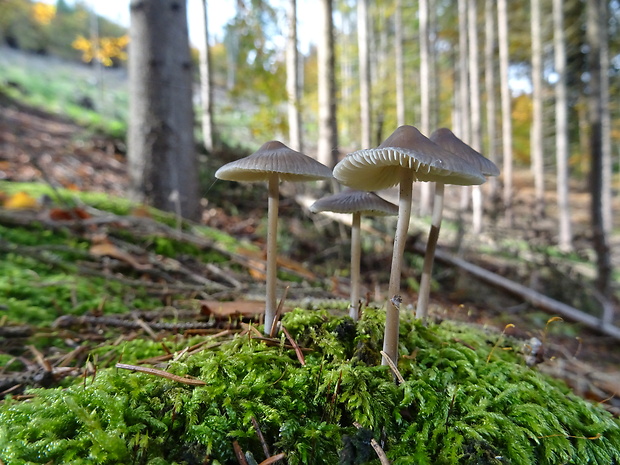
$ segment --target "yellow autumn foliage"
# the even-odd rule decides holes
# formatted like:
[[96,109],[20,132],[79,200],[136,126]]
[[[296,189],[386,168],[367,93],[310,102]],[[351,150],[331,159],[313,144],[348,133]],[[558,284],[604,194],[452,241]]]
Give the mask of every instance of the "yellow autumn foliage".
[[54,5],[46,4],[41,2],[37,2],[32,5],[31,13],[34,20],[39,24],[44,25],[48,25],[54,18],[56,14],[56,8]]
[[129,36],[125,35],[118,37],[101,37],[97,43],[95,43],[80,34],[72,43],[73,48],[82,52],[82,60],[87,63],[95,59],[102,63],[105,66],[112,66],[113,59],[126,60],[127,58],[126,48],[129,42]]

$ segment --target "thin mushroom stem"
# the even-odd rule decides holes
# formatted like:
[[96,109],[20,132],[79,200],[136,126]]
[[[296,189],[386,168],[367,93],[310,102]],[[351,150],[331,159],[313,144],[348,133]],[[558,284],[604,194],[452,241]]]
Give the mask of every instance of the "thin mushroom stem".
[[269,334],[272,327],[274,318],[276,313],[276,282],[277,260],[277,231],[278,219],[279,197],[279,178],[277,174],[274,174],[269,177],[268,186],[268,219],[267,242],[266,284],[265,322],[264,329],[264,334]]
[[432,221],[424,257],[423,269],[421,279],[417,305],[416,310],[416,318],[425,320],[428,316],[428,306],[430,294],[431,277],[435,253],[439,235],[442,218],[445,184],[437,182],[435,187],[434,202],[432,216]]
[[351,269],[350,273],[351,287],[351,296],[349,312],[350,317],[355,321],[357,321],[359,316],[360,281],[360,267],[361,251],[360,224],[361,212],[355,212],[352,216],[351,245]]
[[[413,177],[414,175],[412,169],[402,169],[399,190],[399,210],[396,231],[394,240],[392,261],[390,279],[388,291],[388,301],[386,307],[386,318],[383,351],[387,354],[389,358],[396,362],[398,358],[399,316],[399,308],[395,297],[400,295],[401,268],[410,219],[411,209]],[[383,356],[382,365],[388,365],[387,359]]]

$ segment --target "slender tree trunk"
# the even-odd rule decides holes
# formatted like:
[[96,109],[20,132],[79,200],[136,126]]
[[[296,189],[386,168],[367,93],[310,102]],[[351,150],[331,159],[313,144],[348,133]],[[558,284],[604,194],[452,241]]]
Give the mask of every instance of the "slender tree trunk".
[[602,207],[603,225],[605,233],[608,237],[612,234],[613,226],[612,191],[612,179],[613,169],[611,139],[611,118],[609,101],[611,102],[610,96],[609,69],[610,57],[609,59],[608,5],[608,1],[600,1],[601,28],[601,98],[602,104],[601,127],[603,167],[602,172]]
[[464,142],[469,143],[471,133],[469,99],[468,59],[468,40],[467,17],[467,0],[458,0],[458,64],[459,86],[459,108],[458,135]]
[[[486,127],[488,140],[486,156],[492,161],[497,164],[497,132],[496,109],[495,74],[495,16],[494,12],[495,0],[485,0],[485,66],[486,108]],[[491,198],[495,198],[497,187],[497,181],[495,177],[489,178],[489,193]]]
[[211,73],[211,61],[209,44],[208,11],[207,0],[203,0],[199,3],[202,7],[201,17],[204,29],[202,35],[204,39],[203,48],[200,49],[200,72],[201,92],[202,114],[202,121],[203,143],[205,148],[208,152],[212,152],[214,143],[213,137],[214,133],[213,124],[212,82]]
[[302,150],[301,118],[300,103],[299,66],[297,39],[297,29],[296,0],[289,0],[287,12],[288,28],[288,32],[286,54],[286,61],[287,79],[286,84],[288,100],[287,106],[288,110],[289,138],[290,147],[298,151]]
[[543,127],[543,80],[542,57],[541,4],[541,0],[531,0],[531,24],[532,46],[532,78],[533,92],[532,123],[530,140],[531,144],[531,161],[535,184],[535,204],[534,213],[535,217],[540,218],[544,216],[545,207],[544,200],[544,194]]
[[586,14],[587,20],[586,33],[589,50],[587,57],[587,66],[590,77],[588,85],[588,116],[590,131],[590,154],[591,160],[590,179],[592,235],[593,246],[597,256],[597,270],[596,287],[605,299],[609,299],[611,295],[611,278],[612,268],[610,258],[610,251],[604,223],[602,199],[603,195],[603,165],[602,120],[603,108],[606,103],[602,99],[601,81],[602,77],[601,48],[602,37],[601,28],[605,25],[601,12],[601,0],[588,0],[586,8]]
[[[428,25],[429,16],[428,5],[428,0],[419,0],[419,32],[420,54],[420,93],[421,115],[421,123],[420,130],[425,136],[429,137],[431,132],[430,123],[430,64],[429,34]],[[420,211],[420,215],[429,215],[431,210],[432,184],[425,182],[421,184]]]
[[[482,151],[482,114],[481,110],[480,77],[478,36],[477,5],[477,0],[468,0],[468,31],[469,53],[469,81],[470,97],[471,119],[471,135],[469,145],[478,151]],[[472,200],[473,222],[473,232],[477,234],[482,231],[483,200],[481,186],[474,186],[471,188]]]
[[513,201],[512,171],[513,165],[512,140],[511,99],[509,84],[509,54],[508,31],[507,0],[498,0],[497,4],[498,12],[498,33],[500,64],[500,80],[502,111],[502,133],[503,155],[503,173],[502,178],[504,183],[503,196],[506,226],[511,227],[513,223],[513,211],[512,207]]
[[357,0],[357,26],[359,65],[360,101],[360,117],[361,127],[360,140],[361,148],[371,148],[371,92],[370,94],[371,82],[369,60],[368,17],[368,5],[367,0]]
[[558,245],[561,250],[568,251],[572,249],[572,232],[570,216],[569,187],[569,154],[568,109],[567,76],[566,71],[566,50],[563,19],[563,0],[553,0],[554,42],[555,53],[554,60],[557,79],[555,86],[556,161],[557,171],[557,193],[559,230],[558,239]]
[[129,52],[130,110],[130,123],[128,139],[128,156],[130,176],[134,195],[138,200],[191,219],[197,219],[199,214],[198,173],[193,134],[194,121],[192,103],[192,72],[187,25],[186,4],[177,0],[132,0],[130,4],[131,18],[131,39]]
[[395,54],[396,76],[396,102],[397,124],[398,127],[406,124],[404,70],[403,43],[402,3],[402,0],[396,0],[395,11],[395,34],[394,38],[395,42],[394,46]]
[[319,35],[318,54],[318,83],[319,117],[318,161],[330,167],[334,166],[338,160],[338,140],[336,116],[335,60],[332,9],[332,0],[320,0],[321,12],[321,31]]

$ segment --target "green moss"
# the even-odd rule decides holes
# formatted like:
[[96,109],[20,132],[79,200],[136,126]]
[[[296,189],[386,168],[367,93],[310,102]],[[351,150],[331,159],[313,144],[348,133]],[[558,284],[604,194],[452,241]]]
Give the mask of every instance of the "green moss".
[[[519,354],[519,342],[498,334],[451,322],[425,327],[404,316],[402,320],[399,369],[406,381],[398,386],[389,370],[361,356],[363,347],[371,353],[381,346],[382,312],[369,309],[356,326],[348,317],[334,317],[325,311],[295,311],[286,315],[282,323],[302,346],[313,349],[305,354],[306,365],[302,367],[293,351],[285,347],[285,339],[275,347],[241,336],[193,356],[182,356],[164,368],[177,375],[196,377],[206,382],[206,386],[190,386],[150,375],[113,369],[100,370],[96,377],[63,389],[33,389],[34,399],[21,402],[8,399],[0,407],[0,457],[7,463],[203,463],[204,459],[234,464],[233,439],[260,461],[264,454],[251,420],[256,419],[273,452],[285,452],[289,464],[379,463],[367,442],[372,435],[381,443],[393,464],[497,464],[620,463],[620,423],[601,408],[571,394],[565,386],[525,366]],[[158,343],[136,340],[113,350],[126,361],[158,353]],[[178,351],[186,341],[179,340],[166,343]],[[359,422],[364,429],[357,431],[352,422]]]

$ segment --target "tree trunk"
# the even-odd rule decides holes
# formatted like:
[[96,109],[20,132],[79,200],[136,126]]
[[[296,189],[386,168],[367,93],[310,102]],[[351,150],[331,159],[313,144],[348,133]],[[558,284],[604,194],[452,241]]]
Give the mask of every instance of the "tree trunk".
[[586,34],[589,51],[587,58],[587,67],[590,77],[588,85],[588,118],[590,130],[590,156],[591,162],[590,177],[591,210],[592,234],[593,246],[597,256],[597,270],[596,287],[607,300],[611,297],[611,284],[612,268],[610,258],[610,251],[604,223],[602,199],[603,193],[603,153],[602,130],[602,118],[604,105],[601,85],[602,73],[601,52],[602,27],[606,27],[601,7],[601,0],[588,0],[586,8],[586,15],[587,19]]
[[[419,0],[419,32],[420,54],[420,90],[421,120],[420,130],[425,136],[430,137],[431,128],[430,127],[430,58],[428,20],[429,22],[428,0]],[[423,216],[430,214],[431,209],[432,183],[425,182],[421,183],[420,214]]]
[[553,0],[554,42],[555,54],[554,58],[557,81],[555,85],[555,117],[556,133],[555,137],[556,147],[558,215],[559,226],[558,243],[560,250],[567,251],[572,250],[572,231],[570,217],[569,186],[569,154],[568,109],[568,103],[566,63],[566,49],[563,19],[563,0]]
[[297,34],[296,0],[289,0],[287,12],[288,26],[288,32],[286,54],[286,65],[287,79],[286,84],[288,99],[288,106],[289,142],[291,148],[298,151],[302,151],[301,117],[300,106],[300,94],[298,57]]
[[[469,78],[471,125],[471,135],[469,145],[478,151],[482,151],[482,125],[481,104],[480,85],[479,80],[480,74],[479,57],[478,34],[477,11],[477,0],[468,0],[468,30],[469,52]],[[474,233],[479,234],[482,230],[483,202],[481,186],[472,186],[471,190],[472,200],[473,224],[472,228]]]
[[201,86],[202,120],[203,143],[205,148],[208,152],[212,152],[214,143],[213,138],[213,117],[212,90],[211,65],[209,42],[208,15],[208,11],[207,0],[203,0],[198,3],[202,6],[203,32],[202,36],[204,40],[203,48],[200,49],[200,74]]
[[544,194],[543,127],[543,78],[542,57],[541,4],[540,0],[531,0],[531,14],[532,56],[531,60],[532,72],[532,85],[533,89],[532,104],[532,123],[530,140],[531,146],[531,162],[535,185],[535,203],[534,214],[536,218],[540,218],[544,216],[545,205],[544,202]]
[[367,0],[357,0],[357,28],[358,46],[360,102],[360,120],[361,124],[360,139],[361,148],[366,149],[371,147],[371,97],[370,90],[371,84],[369,60],[368,21],[368,7]]
[[318,161],[329,167],[333,167],[338,162],[338,140],[336,114],[335,63],[332,6],[332,0],[321,0],[321,31],[319,35],[318,52],[318,84],[319,120]]
[[[486,126],[488,142],[486,156],[492,161],[497,164],[497,132],[496,109],[495,72],[495,17],[494,12],[495,0],[485,0],[485,66],[486,108]],[[489,193],[491,198],[495,198],[497,187],[497,181],[495,177],[489,178]]]
[[404,73],[403,39],[402,6],[402,0],[396,0],[395,11],[395,34],[394,38],[395,42],[394,47],[395,55],[396,77],[396,102],[397,124],[398,128],[406,123]]
[[497,6],[498,10],[498,33],[500,64],[500,79],[502,114],[502,133],[503,155],[503,171],[502,178],[504,183],[503,196],[506,226],[511,227],[513,223],[513,212],[512,207],[513,201],[512,170],[513,164],[512,141],[511,98],[509,83],[509,50],[508,33],[507,0],[498,0]]
[[130,108],[130,122],[128,140],[128,162],[134,196],[138,199],[163,210],[171,211],[190,219],[197,219],[199,214],[198,173],[193,134],[192,73],[185,2],[176,0],[132,0],[130,4],[131,18],[131,39],[129,52]]
[[601,77],[601,99],[602,103],[601,126],[602,148],[602,207],[603,225],[605,233],[608,237],[612,234],[613,226],[612,191],[612,179],[613,169],[611,139],[611,127],[610,100],[609,65],[610,61],[609,54],[608,20],[609,15],[608,8],[608,2],[602,0],[600,3],[601,27],[601,58],[600,60],[602,68]]

